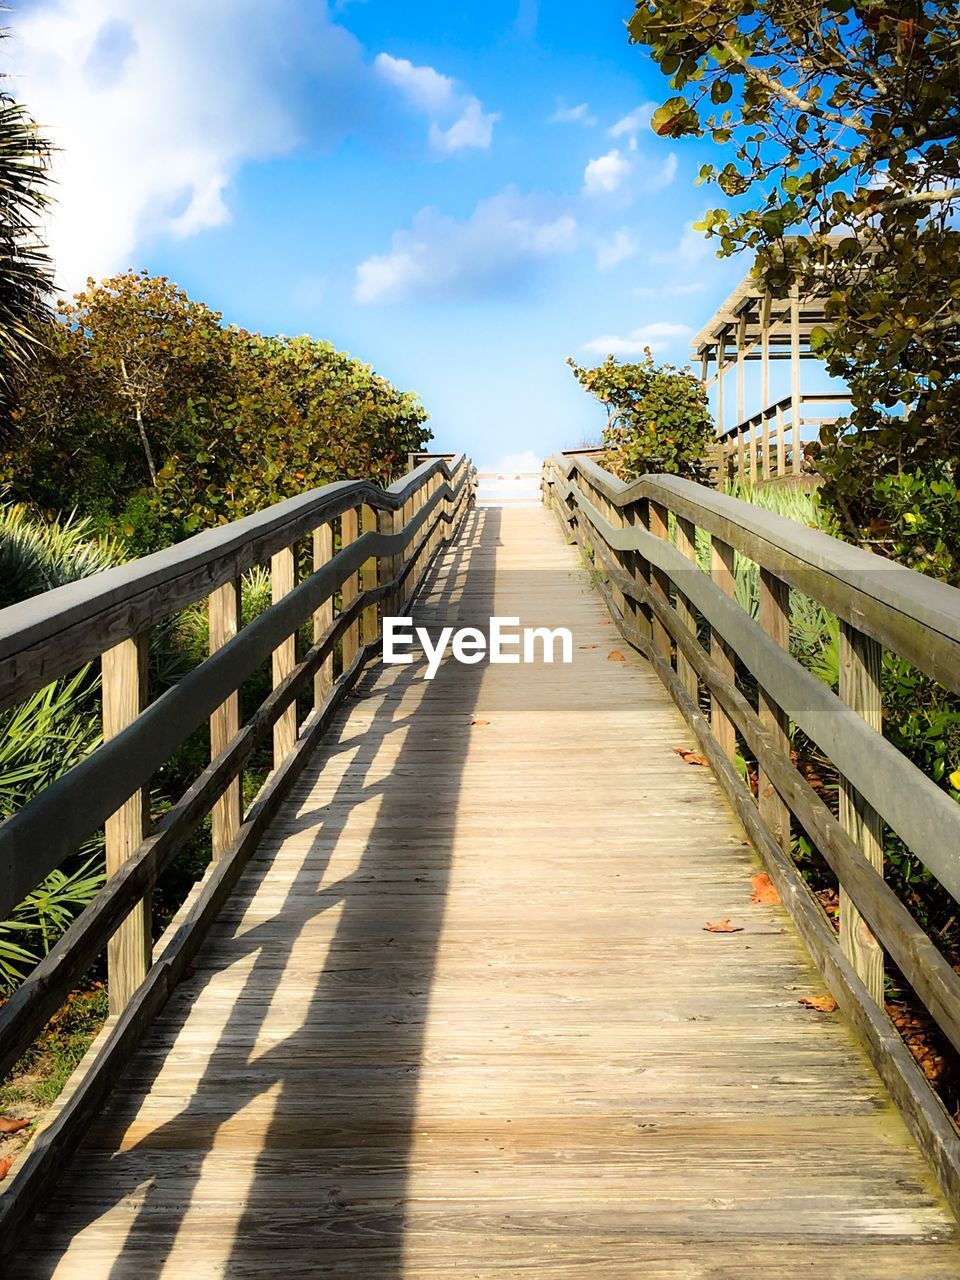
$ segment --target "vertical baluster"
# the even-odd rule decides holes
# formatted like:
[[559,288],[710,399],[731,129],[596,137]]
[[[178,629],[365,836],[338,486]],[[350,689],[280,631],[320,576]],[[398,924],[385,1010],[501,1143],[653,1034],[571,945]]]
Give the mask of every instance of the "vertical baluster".
[[[878,731],[882,729],[882,650],[880,644],[841,619],[840,632],[839,694],[842,700]],[[841,886],[840,895],[840,932],[841,946],[874,999],[882,1005],[884,981],[883,950]],[[877,871],[883,872],[883,829],[880,817],[847,780],[840,776],[839,813],[841,824]]]
[[[411,496],[406,499],[403,508],[403,527],[407,525],[413,517],[416,509],[416,501],[415,496]],[[412,590],[412,583],[415,575],[412,570],[405,580],[401,598],[398,602],[398,606],[409,598]],[[398,568],[398,572],[403,569],[410,554],[415,537],[407,543],[401,554],[402,558]]]
[[[638,550],[627,553],[624,558],[625,569],[636,580],[650,586],[650,570],[649,563]],[[653,633],[650,607],[645,603],[633,602],[631,607],[628,599],[628,604],[631,608],[631,619],[643,635],[652,638]],[[643,526],[645,522],[643,516],[643,502],[632,502],[623,509],[624,524],[628,527]]]
[[[691,563],[688,572],[692,574],[698,572],[696,560],[696,529],[693,522],[681,516],[676,516],[676,541],[677,548]],[[694,702],[698,703],[699,693],[699,678],[696,671],[677,646],[677,671],[683,686]],[[697,618],[682,587],[682,583],[677,583],[677,612],[681,623],[695,638],[697,631]]]
[[[313,568],[316,573],[331,560],[333,555],[333,531],[331,523],[327,522],[313,531]],[[325,702],[332,688],[333,682],[333,657],[332,652],[323,662],[314,677],[314,707],[319,707]],[[313,614],[313,636],[315,645],[333,623],[333,598],[332,593]]]
[[[728,595],[733,597],[735,593],[734,566],[734,552],[731,546],[714,535],[711,539],[711,575],[715,583]],[[734,725],[716,698],[711,696],[711,727],[717,742],[730,760],[736,759],[736,739]],[[717,631],[711,628],[710,650],[712,659],[722,672],[732,683],[735,679],[735,661],[734,652]]]
[[[404,519],[404,507],[393,510],[380,510],[377,516],[377,526],[381,534],[388,536],[399,534],[402,530]],[[399,553],[393,552],[388,555],[381,556],[377,562],[377,582],[382,586],[396,578],[402,567],[402,558]],[[401,600],[398,592],[395,588],[384,599],[381,606],[383,618],[397,616],[400,611]]]
[[786,435],[783,405],[778,403],[776,410],[777,458],[777,476],[783,476],[787,474]]
[[[790,606],[789,587],[766,569],[761,568],[759,591],[759,622],[764,631],[785,650],[789,650],[790,634]],[[771,781],[761,768],[758,783],[758,802],[761,816],[784,850],[789,852],[791,835],[790,810],[777,793]],[[781,754],[788,756],[790,748],[788,716],[761,686],[759,693],[759,714],[761,723],[775,739]]]
[[[209,652],[213,654],[237,635],[240,622],[241,584],[238,579],[224,584],[211,593],[208,603]],[[241,820],[241,777],[230,782],[214,806],[211,815],[212,859],[218,861],[237,834]],[[240,730],[240,705],[239,692],[234,692],[210,717],[210,747],[212,760],[221,754]]]
[[[291,547],[282,550],[271,557],[271,598],[273,603],[277,603],[292,590],[295,584],[295,549]],[[274,769],[278,768],[293,750],[297,737],[297,709],[294,701],[282,714],[273,729],[274,758]],[[296,665],[296,634],[285,639],[272,653],[272,681],[275,689]]]
[[[349,625],[343,636],[342,642],[343,670],[347,669],[353,661],[359,649],[360,636],[359,619]],[[345,549],[358,538],[359,530],[359,513],[355,507],[343,513],[341,517],[341,549]],[[345,612],[359,594],[359,574],[355,572],[349,575],[341,586],[341,609]]]
[[749,473],[751,485],[756,485],[759,477],[757,440],[759,421],[755,416],[750,422],[749,431]]
[[[105,741],[115,736],[135,720],[146,706],[148,694],[147,673],[148,636],[144,633],[124,640],[104,653],[102,659],[103,736]],[[146,895],[133,908],[108,942],[108,988],[110,1014],[120,1014],[144,979],[151,964],[152,952],[150,897]],[[120,809],[107,819],[105,826],[106,870],[108,877],[118,870],[139,847],[145,837],[149,815],[149,792],[143,788],[130,797]]]
[[[378,607],[375,602],[364,607],[361,617],[361,640],[364,645],[375,642],[379,634]],[[363,563],[360,573],[360,581],[361,591],[373,590],[377,586],[378,574],[378,559],[374,556]],[[360,508],[360,534],[377,531],[377,512],[369,506],[365,505]]]
[[761,448],[761,473],[765,480],[770,478],[772,473],[770,454],[770,446],[769,413],[764,409],[761,420],[762,443]]
[[[668,514],[666,507],[652,500],[648,504],[649,532],[665,541],[669,538]],[[653,638],[655,649],[670,664],[672,647],[670,633],[654,616],[653,623]],[[650,576],[652,590],[669,604],[670,598],[670,576],[663,570],[651,565]]]
[[744,430],[740,429],[737,433],[737,477],[741,484],[745,483],[747,478],[744,436]]

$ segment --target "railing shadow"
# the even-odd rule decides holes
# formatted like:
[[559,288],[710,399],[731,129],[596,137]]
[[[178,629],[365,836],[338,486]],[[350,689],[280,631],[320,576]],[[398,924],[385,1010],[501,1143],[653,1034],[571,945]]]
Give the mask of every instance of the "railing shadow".
[[[273,886],[283,871],[268,854],[252,863],[223,914],[236,928],[217,927],[197,962],[203,968],[176,993],[46,1209],[37,1219],[20,1255],[32,1276],[52,1276],[73,1240],[85,1261],[84,1229],[97,1222],[96,1276],[148,1280],[165,1275],[360,1275],[390,1280],[403,1274],[408,1166],[436,955],[443,922],[461,778],[483,667],[444,663],[433,682],[422,681],[422,664],[373,670],[359,686],[359,712],[368,701],[374,711],[364,733],[341,716],[321,757],[339,776],[326,804],[281,815],[284,860],[303,859],[272,910]],[[456,611],[455,596],[473,557],[499,542],[499,512],[470,512],[459,540],[434,570],[415,611],[417,622],[429,625]],[[143,1097],[157,1089],[175,1101],[178,1087],[191,1090],[176,1114],[153,1129],[138,1115]],[[199,1079],[191,1060],[193,1038],[180,1033],[203,1010],[202,1030],[223,1017]],[[214,983],[237,964],[247,968],[241,981],[223,985],[225,1007],[219,1008]],[[320,763],[309,766],[297,792],[303,796],[323,773]],[[354,869],[329,882],[341,862]]]

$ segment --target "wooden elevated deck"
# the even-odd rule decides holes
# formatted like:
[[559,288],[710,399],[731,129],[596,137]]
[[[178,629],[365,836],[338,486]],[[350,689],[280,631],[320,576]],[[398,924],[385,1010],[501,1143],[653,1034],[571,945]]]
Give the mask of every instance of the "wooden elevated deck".
[[[460,542],[448,547],[416,616],[468,623],[497,613],[574,630],[574,666],[445,666],[432,683],[414,666],[370,671],[265,838],[185,980],[162,1014],[11,1264],[10,1276],[151,1280],[155,1277],[631,1277],[956,1277],[960,1272],[958,1229],[890,1099],[840,1014],[811,1013],[797,999],[824,991],[783,908],[750,903],[755,859],[708,769],[685,765],[673,749],[694,741],[657,678],[617,640],[601,601],[548,511],[535,507],[473,511]],[[743,931],[711,934],[703,926],[727,916]]]

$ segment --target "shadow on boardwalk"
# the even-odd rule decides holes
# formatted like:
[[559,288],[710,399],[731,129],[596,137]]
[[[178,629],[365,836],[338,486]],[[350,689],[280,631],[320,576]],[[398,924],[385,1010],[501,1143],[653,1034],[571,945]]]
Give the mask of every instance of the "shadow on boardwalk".
[[[403,1275],[405,1196],[422,1052],[438,941],[442,926],[460,781],[482,668],[445,664],[433,682],[424,682],[420,664],[368,672],[353,706],[362,713],[365,698],[376,708],[365,732],[342,715],[306,776],[307,782],[341,753],[351,753],[327,805],[281,820],[285,839],[299,829],[314,833],[298,871],[278,889],[263,884],[273,866],[269,856],[251,864],[198,960],[198,972],[178,992],[148,1037],[117,1096],[64,1176],[58,1194],[24,1243],[17,1275],[50,1276],[73,1239],[93,1278],[152,1280],[163,1275],[281,1275],[354,1274],[389,1279]],[[427,623],[449,610],[473,552],[498,540],[499,512],[470,512],[462,536],[433,571],[415,615]],[[201,1074],[184,1067],[170,1078],[168,1053],[180,1044],[216,1023],[216,1003],[201,1006],[208,983],[234,964],[246,973],[225,992],[221,1026]],[[375,808],[351,873],[331,883],[327,873],[360,807]],[[154,1086],[170,1092],[178,1078],[193,1089],[179,1110],[154,1128],[141,1100]],[[324,949],[310,946],[311,924],[332,910],[339,914]],[[107,1214],[117,1218],[107,1232],[99,1220],[95,1257],[75,1237]],[[298,1014],[299,1029],[277,1036],[268,1023]],[[300,972],[311,955],[324,958],[316,974]],[[249,903],[257,920],[245,929],[239,924]],[[431,762],[429,779],[420,774],[425,753]],[[409,867],[396,848],[408,846]]]

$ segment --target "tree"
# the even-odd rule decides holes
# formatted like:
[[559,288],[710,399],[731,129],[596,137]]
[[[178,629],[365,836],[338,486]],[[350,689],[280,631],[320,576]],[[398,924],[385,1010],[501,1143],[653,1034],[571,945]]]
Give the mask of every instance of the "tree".
[[831,373],[847,380],[853,398],[852,420],[824,440],[827,490],[861,528],[884,516],[876,492],[883,477],[935,465],[955,487],[960,481],[960,235],[956,217],[960,158],[960,13],[954,5],[906,0],[831,0],[814,6],[797,0],[653,0],[638,5],[629,25],[631,40],[648,47],[677,92],[654,113],[652,127],[662,137],[709,136],[730,154],[720,166],[703,165],[701,179],[717,185],[733,206],[708,210],[702,225],[724,256],[745,248],[755,251],[759,279],[779,297],[796,281],[802,292],[823,294],[830,325],[812,336]]
[[668,364],[656,364],[648,348],[641,363],[621,363],[611,354],[601,365],[591,368],[579,367],[571,358],[567,361],[581,386],[600,401],[607,411],[607,421],[602,441],[608,450],[605,462],[626,479],[655,471],[704,479],[704,461],[714,441],[714,428],[702,383],[687,371],[681,371]]
[[0,431],[0,479],[14,499],[33,504],[49,515],[75,510],[94,519],[98,530],[126,537],[128,552],[141,553],[338,478],[370,475],[387,481],[403,470],[406,452],[420,449],[428,437],[425,412],[416,396],[400,392],[362,363],[314,338],[266,337],[223,325],[222,315],[191,299],[169,280],[128,272],[94,285],[59,307],[59,318],[45,329],[43,350],[24,383],[9,429]]
[[[36,350],[37,333],[49,316],[46,300],[52,288],[52,267],[39,230],[48,199],[50,146],[41,136],[23,105],[4,92],[0,92],[0,400],[9,403],[17,380]],[[0,31],[1,40],[7,33]]]

